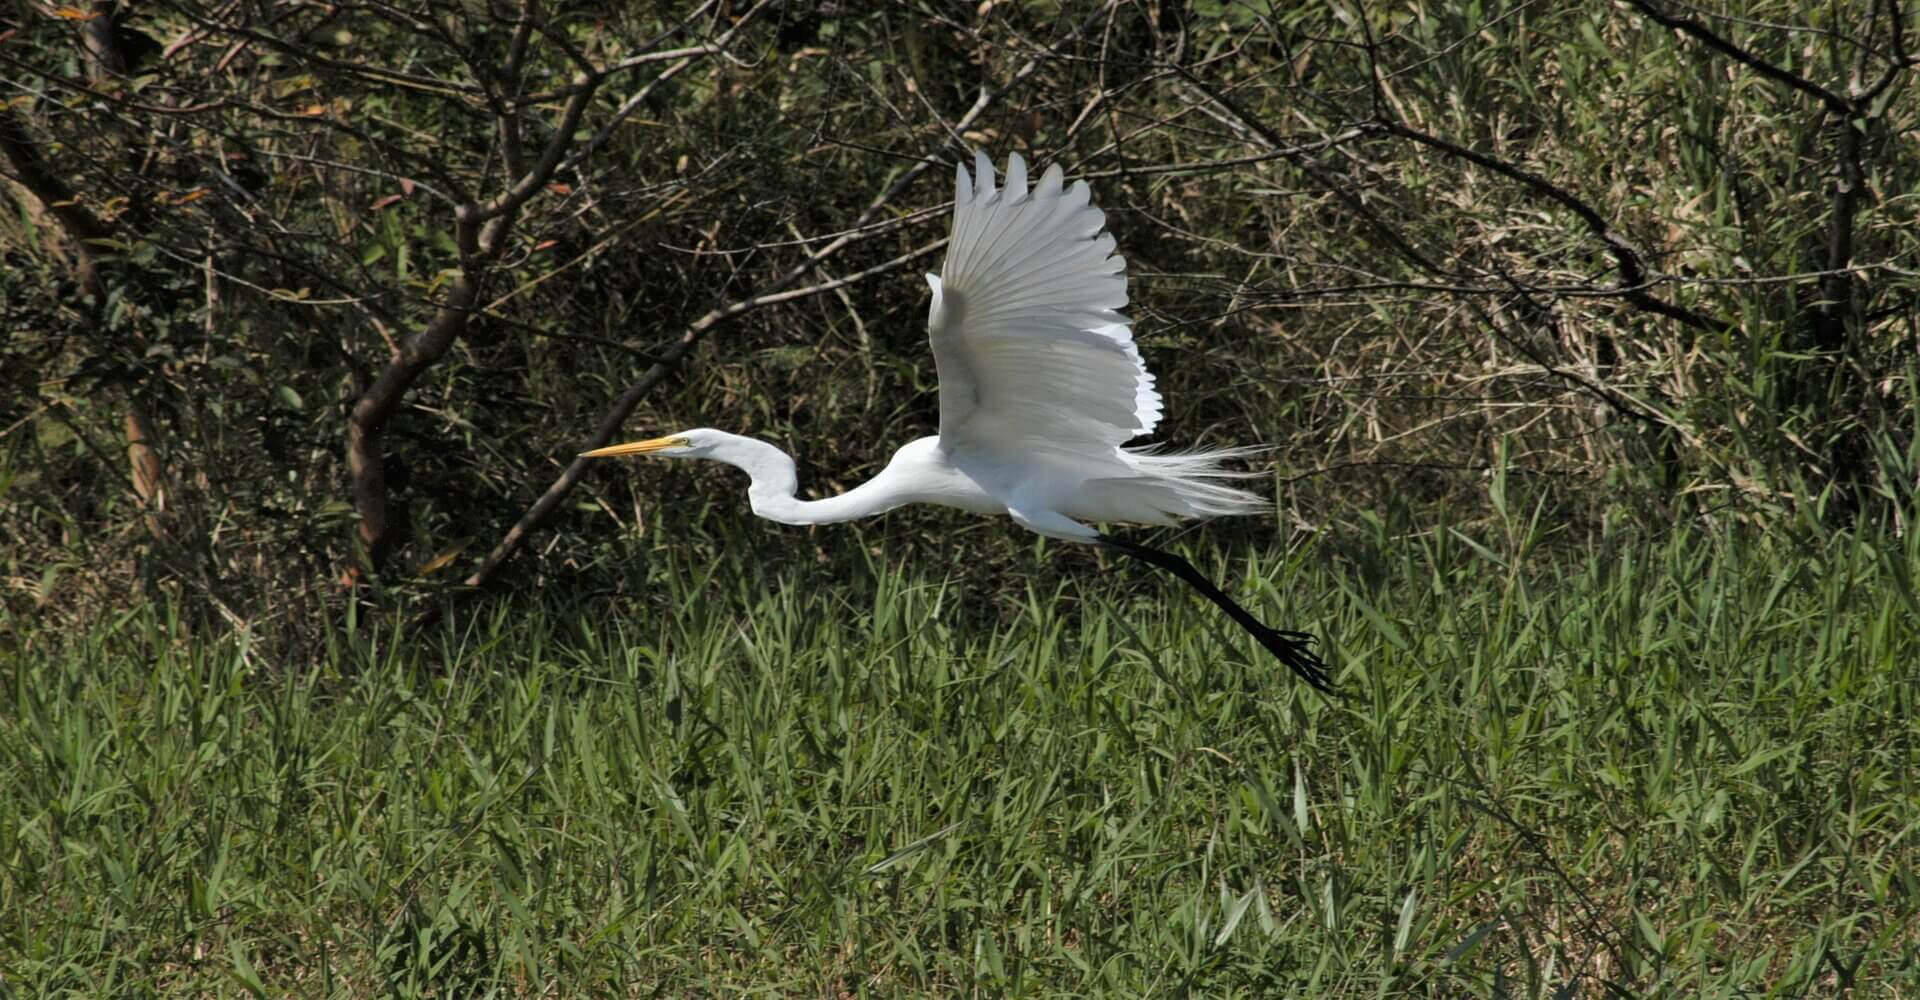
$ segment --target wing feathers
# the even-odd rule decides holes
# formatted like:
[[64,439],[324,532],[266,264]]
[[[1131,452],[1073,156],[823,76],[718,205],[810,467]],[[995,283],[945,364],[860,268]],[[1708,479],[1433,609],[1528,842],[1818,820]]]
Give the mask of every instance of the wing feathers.
[[1160,400],[1132,342],[1129,320],[1121,311],[1128,303],[1124,258],[1114,253],[1115,244],[1084,180],[1065,186],[1061,167],[1051,164],[1029,191],[1027,165],[1018,154],[1010,156],[1004,186],[996,188],[991,160],[978,151],[971,177],[963,165],[956,168],[954,221],[948,250],[929,323],[941,380],[941,435],[1039,429],[1056,440],[1115,446],[1152,429],[1160,416]]
[[1052,199],[1058,196],[1062,188],[1064,176],[1062,168],[1055,163],[1045,171],[1039,184],[1033,192],[1035,199]]

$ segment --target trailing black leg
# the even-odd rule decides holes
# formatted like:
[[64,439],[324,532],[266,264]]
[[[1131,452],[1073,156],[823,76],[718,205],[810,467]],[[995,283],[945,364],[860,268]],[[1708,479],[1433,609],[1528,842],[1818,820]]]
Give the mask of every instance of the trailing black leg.
[[1315,639],[1310,633],[1270,629],[1218,588],[1185,559],[1174,554],[1102,535],[1096,544],[1172,572],[1213,602],[1297,675],[1317,690],[1329,695],[1335,694],[1327,665],[1308,647]]

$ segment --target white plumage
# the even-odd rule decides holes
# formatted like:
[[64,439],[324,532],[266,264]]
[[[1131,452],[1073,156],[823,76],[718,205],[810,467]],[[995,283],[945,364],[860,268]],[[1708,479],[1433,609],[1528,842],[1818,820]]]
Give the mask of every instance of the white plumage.
[[952,233],[942,274],[927,277],[934,292],[927,325],[940,378],[940,440],[956,463],[1025,525],[1043,534],[1083,540],[1098,536],[1083,525],[1065,526],[1052,513],[1074,521],[1168,523],[1176,519],[1256,512],[1266,505],[1256,497],[1222,484],[1234,476],[1219,464],[1242,450],[1164,454],[1122,447],[1129,440],[1154,431],[1162,412],[1160,397],[1131,337],[1124,257],[1120,256],[1084,180],[1064,188],[1061,167],[1052,165],[1029,192],[1024,160],[1011,155],[1005,185],[996,189],[991,161],[976,153],[974,176],[957,167]]
[[951,237],[942,273],[926,276],[933,293],[927,325],[939,377],[940,433],[903,445],[879,475],[845,494],[816,501],[799,501],[793,460],[771,444],[706,428],[587,452],[590,457],[649,454],[715,459],[748,471],[754,513],[787,524],[818,524],[870,516],[913,501],[1004,514],[1041,535],[1102,545],[1174,572],[1220,606],[1293,670],[1321,690],[1331,690],[1325,666],[1307,649],[1308,635],[1268,629],[1177,556],[1105,536],[1086,522],[1172,523],[1178,519],[1249,513],[1265,509],[1265,501],[1226,484],[1238,475],[1221,464],[1258,449],[1243,448],[1173,453],[1127,447],[1125,442],[1154,431],[1162,415],[1161,399],[1132,339],[1124,260],[1083,180],[1064,187],[1061,167],[1051,165],[1029,191],[1025,161],[1010,155],[1005,184],[996,188],[991,160],[978,152],[973,175],[957,166]]

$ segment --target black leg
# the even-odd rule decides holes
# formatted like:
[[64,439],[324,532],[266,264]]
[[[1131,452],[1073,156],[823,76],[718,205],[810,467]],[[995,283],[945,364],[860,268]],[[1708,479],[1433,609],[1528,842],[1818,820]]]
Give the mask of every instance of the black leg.
[[1277,630],[1267,627],[1210,581],[1185,559],[1174,554],[1102,535],[1097,544],[1172,572],[1208,598],[1309,685],[1330,696],[1335,694],[1327,666],[1309,647],[1314,640],[1312,635],[1302,632]]

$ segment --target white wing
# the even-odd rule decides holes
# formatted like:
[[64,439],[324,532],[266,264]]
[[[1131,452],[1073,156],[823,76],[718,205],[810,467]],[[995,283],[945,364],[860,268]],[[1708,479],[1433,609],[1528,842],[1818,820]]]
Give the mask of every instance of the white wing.
[[995,190],[991,160],[977,152],[974,178],[958,167],[951,239],[940,278],[928,277],[934,293],[928,324],[940,382],[940,438],[951,447],[974,442],[1108,452],[1157,425],[1161,401],[1134,345],[1127,317],[1118,311],[1128,303],[1124,265],[1083,180],[1063,191],[1060,167],[1050,167],[1033,190],[1027,190],[1025,163],[1017,153],[1009,158],[1005,187]]

